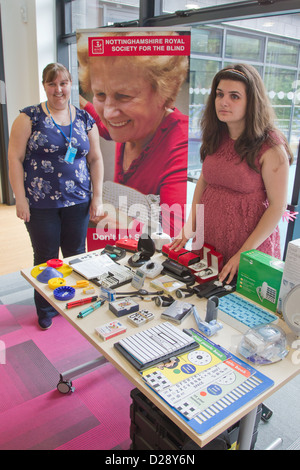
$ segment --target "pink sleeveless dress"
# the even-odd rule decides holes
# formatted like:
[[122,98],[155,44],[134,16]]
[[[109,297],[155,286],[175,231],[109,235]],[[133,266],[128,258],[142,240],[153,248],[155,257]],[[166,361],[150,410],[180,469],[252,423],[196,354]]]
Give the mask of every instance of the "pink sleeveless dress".
[[[214,246],[216,250],[223,255],[224,264],[234,255],[243,244],[254,229],[268,206],[268,202],[264,185],[260,170],[259,160],[264,152],[270,147],[264,144],[257,158],[256,163],[259,172],[251,169],[245,161],[241,162],[240,158],[234,149],[234,141],[227,134],[218,149],[215,153],[206,157],[202,168],[204,179],[208,184],[199,203],[204,204],[204,238],[205,242]],[[280,236],[278,226],[270,237],[263,242],[257,249],[277,258],[280,258]]]

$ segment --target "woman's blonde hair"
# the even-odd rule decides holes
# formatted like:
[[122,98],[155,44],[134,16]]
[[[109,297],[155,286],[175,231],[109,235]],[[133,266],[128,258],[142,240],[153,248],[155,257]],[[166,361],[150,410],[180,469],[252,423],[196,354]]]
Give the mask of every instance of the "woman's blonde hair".
[[[135,66],[141,68],[144,74],[145,80],[149,81],[153,90],[159,94],[164,100],[166,107],[170,108],[173,106],[179,91],[182,85],[187,78],[189,66],[188,57],[179,55],[166,55],[148,56],[144,55],[128,56],[105,56],[89,57],[88,50],[87,35],[83,35],[79,33],[77,40],[77,50],[79,66],[79,82],[82,90],[85,94],[91,92],[91,87],[89,67],[93,61],[103,61],[103,68],[108,63],[112,64],[121,59],[129,61]],[[133,32],[121,32],[117,33],[101,33],[101,36],[120,36],[137,35]],[[158,33],[142,31],[138,33],[139,36],[144,35],[153,35]],[[160,35],[173,35],[178,34],[173,32],[160,32]]]

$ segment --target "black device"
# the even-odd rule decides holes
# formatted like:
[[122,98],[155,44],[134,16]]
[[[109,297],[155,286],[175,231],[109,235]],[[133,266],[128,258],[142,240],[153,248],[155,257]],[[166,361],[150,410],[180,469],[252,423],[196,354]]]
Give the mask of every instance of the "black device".
[[222,297],[223,296],[233,292],[236,290],[236,279],[234,279],[230,284],[226,284],[225,282],[220,283],[222,282],[216,280],[203,284],[198,285],[193,288],[196,295],[200,298],[208,298],[212,296]]
[[126,250],[117,246],[111,245],[107,244],[109,245],[106,245],[102,252],[102,254],[107,254],[112,259],[115,261],[118,261],[126,256]]
[[143,234],[142,234],[138,242],[138,251],[129,258],[128,263],[131,267],[139,267],[146,263],[154,255],[155,251],[155,246],[154,242],[149,235]]
[[170,276],[173,277],[178,280],[185,283],[187,285],[193,285],[195,282],[195,277],[188,268],[180,264],[175,261],[168,259],[162,263],[163,269],[162,273]]

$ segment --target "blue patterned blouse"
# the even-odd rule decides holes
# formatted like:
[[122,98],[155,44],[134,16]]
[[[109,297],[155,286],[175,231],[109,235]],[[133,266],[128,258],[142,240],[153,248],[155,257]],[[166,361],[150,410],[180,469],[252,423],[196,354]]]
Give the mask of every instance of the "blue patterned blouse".
[[[91,191],[90,174],[86,158],[90,148],[88,134],[95,121],[86,111],[76,108],[76,115],[73,122],[72,141],[72,147],[78,149],[73,163],[69,163],[64,160],[69,144],[67,140],[53,122],[52,118],[46,115],[42,108],[41,104],[24,108],[20,111],[30,117],[32,124],[32,132],[27,144],[25,159],[23,163],[25,176],[25,189],[30,207],[39,208],[59,208],[86,202],[90,199]],[[60,126],[65,136],[70,137],[70,125],[66,126]]]

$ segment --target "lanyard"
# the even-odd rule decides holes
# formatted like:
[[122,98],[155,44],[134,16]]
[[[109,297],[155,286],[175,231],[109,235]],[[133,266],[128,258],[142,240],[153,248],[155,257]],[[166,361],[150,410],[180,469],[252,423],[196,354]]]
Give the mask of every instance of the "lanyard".
[[46,107],[46,108],[54,124],[59,130],[63,135],[65,138],[69,143],[70,147],[73,145],[71,145],[72,133],[72,127],[73,125],[72,120],[71,107],[69,102],[70,118],[70,138],[67,137],[61,128],[55,121],[52,116],[48,108],[47,102],[45,103]]

